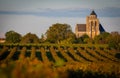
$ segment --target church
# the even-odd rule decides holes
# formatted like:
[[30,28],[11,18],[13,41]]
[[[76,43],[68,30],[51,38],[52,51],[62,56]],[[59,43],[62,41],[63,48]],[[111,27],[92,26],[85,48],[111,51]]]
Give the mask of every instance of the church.
[[91,38],[93,38],[103,32],[105,32],[104,28],[103,27],[100,23],[98,17],[97,19],[97,15],[94,10],[90,13],[90,15],[86,17],[86,24],[77,24],[75,28],[75,34],[77,38],[81,37],[82,35],[86,34]]

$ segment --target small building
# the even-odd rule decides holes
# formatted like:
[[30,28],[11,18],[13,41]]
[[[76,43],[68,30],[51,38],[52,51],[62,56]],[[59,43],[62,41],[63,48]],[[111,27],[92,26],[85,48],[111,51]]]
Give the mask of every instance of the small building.
[[85,34],[87,34],[90,38],[94,38],[95,36],[100,34],[101,32],[105,32],[105,31],[101,24],[100,23],[98,17],[97,19],[97,15],[94,10],[93,10],[90,15],[86,17],[86,24],[76,24],[75,31],[76,37],[78,38]]

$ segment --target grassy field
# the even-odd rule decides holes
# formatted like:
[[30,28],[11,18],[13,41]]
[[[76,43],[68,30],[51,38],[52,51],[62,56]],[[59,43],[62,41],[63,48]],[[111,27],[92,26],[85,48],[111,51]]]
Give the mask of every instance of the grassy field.
[[104,45],[94,44],[53,44],[0,44],[0,78],[120,78],[120,61],[119,57],[120,51],[108,47],[107,44]]

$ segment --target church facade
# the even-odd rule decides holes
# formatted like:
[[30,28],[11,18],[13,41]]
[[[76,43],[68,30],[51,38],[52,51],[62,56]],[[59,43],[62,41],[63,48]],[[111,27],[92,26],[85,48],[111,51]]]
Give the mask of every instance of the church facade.
[[90,15],[86,17],[86,24],[77,24],[75,28],[75,34],[77,38],[81,37],[82,35],[86,34],[91,38],[93,38],[101,33],[101,32],[105,32],[105,30],[104,29],[100,23],[98,17],[97,19],[97,15],[94,10],[93,10]]

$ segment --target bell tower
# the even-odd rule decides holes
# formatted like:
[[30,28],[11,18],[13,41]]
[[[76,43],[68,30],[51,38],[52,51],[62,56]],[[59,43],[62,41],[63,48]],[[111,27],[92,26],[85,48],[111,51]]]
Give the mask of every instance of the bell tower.
[[96,13],[93,11],[95,10],[93,10],[90,15],[86,17],[86,32],[90,38],[94,38],[95,36],[100,34],[99,25],[99,19],[97,17]]

